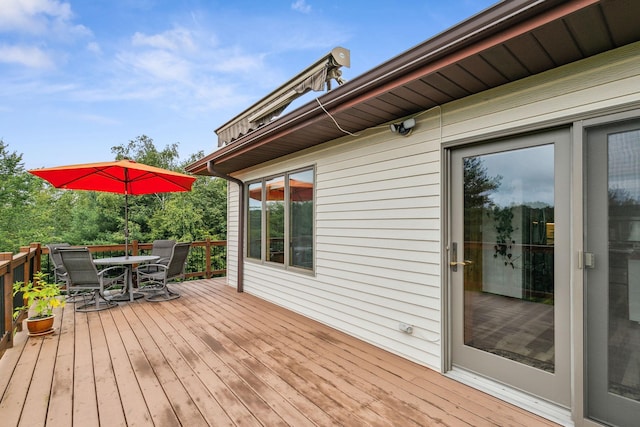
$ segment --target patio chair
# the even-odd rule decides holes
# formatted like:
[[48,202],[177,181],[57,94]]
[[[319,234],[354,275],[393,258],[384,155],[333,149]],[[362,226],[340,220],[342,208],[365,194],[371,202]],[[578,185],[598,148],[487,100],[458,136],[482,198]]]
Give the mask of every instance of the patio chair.
[[106,299],[104,295],[104,290],[115,285],[119,285],[126,289],[126,281],[128,277],[128,269],[124,267],[120,266],[109,267],[102,270],[98,271],[89,251],[87,247],[83,248],[58,248],[63,264],[68,274],[69,283],[68,288],[69,292],[76,295],[76,303],[75,310],[80,312],[95,311],[111,308],[117,306],[117,303]]
[[154,263],[159,264],[168,265],[171,255],[173,247],[177,244],[175,240],[153,240],[151,255],[159,256],[160,258]]
[[188,254],[191,244],[189,243],[176,243],[172,249],[170,259],[167,265],[157,263],[140,265],[136,270],[137,281],[138,285],[138,291],[146,293],[145,299],[148,301],[165,301],[174,299],[179,297],[180,295],[168,288],[168,282],[178,279],[183,279]]
[[[152,246],[151,255],[158,256],[160,258],[153,263],[158,264],[168,265],[171,255],[174,245],[175,247],[176,241],[174,240],[154,240]],[[137,276],[135,279],[137,287]],[[155,271],[159,271],[156,266]],[[147,271],[145,272],[150,272],[150,269]]]
[[63,283],[66,287],[68,284],[68,275],[66,270],[62,262],[61,256],[58,251],[58,248],[63,248],[71,246],[69,243],[58,243],[56,244],[50,244],[46,245],[49,251],[49,256],[51,263],[53,267],[53,278],[55,283]]
[[54,282],[59,284],[64,283],[64,294],[66,294],[66,301],[70,303],[75,303],[78,299],[82,298],[82,294],[89,292],[88,290],[74,292],[70,291],[68,274],[62,262],[61,256],[59,253],[59,249],[70,248],[70,243],[60,243],[56,244],[52,244],[46,245],[49,250],[50,259],[53,266]]

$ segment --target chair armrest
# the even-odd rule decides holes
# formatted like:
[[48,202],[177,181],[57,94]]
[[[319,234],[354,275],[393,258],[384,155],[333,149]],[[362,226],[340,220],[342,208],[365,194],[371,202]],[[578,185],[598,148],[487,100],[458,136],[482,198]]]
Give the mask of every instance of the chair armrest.
[[127,273],[128,268],[123,266],[111,266],[113,267],[108,267],[99,271],[98,274],[101,278],[105,273],[110,272],[116,270],[121,270],[121,273],[117,275],[119,276],[123,275]]
[[165,270],[169,267],[168,266],[163,264],[158,264],[154,263],[152,264],[143,264],[139,265],[136,269],[137,272],[141,272],[144,273],[146,269],[147,270],[155,270],[157,273],[158,269],[161,269]]

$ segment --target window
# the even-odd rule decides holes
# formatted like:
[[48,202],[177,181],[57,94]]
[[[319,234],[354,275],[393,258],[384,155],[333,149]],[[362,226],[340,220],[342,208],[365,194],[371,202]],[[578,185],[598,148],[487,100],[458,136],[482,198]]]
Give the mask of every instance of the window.
[[266,238],[267,260],[271,262],[284,263],[285,214],[285,183],[284,176],[279,176],[265,181],[265,194]]
[[261,237],[262,233],[262,187],[261,183],[253,183],[248,186],[249,190],[248,215],[248,224],[247,228],[248,238],[248,251],[247,256],[250,258],[255,258],[260,259],[262,250],[262,241]]
[[248,184],[247,257],[253,259],[290,267],[313,270],[314,202],[314,168],[285,173]]
[[291,249],[289,253],[289,264],[296,267],[311,269],[313,268],[313,244],[314,178],[313,170],[306,170],[289,175],[289,205],[290,219],[289,226],[290,228],[289,239]]

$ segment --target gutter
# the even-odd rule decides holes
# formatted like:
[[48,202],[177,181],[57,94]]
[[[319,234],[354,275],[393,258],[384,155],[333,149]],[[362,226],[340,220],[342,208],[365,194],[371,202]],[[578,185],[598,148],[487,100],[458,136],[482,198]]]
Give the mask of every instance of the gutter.
[[243,292],[244,264],[244,220],[245,216],[244,211],[244,184],[241,180],[218,171],[214,167],[214,162],[211,160],[207,162],[207,170],[211,176],[221,178],[227,181],[232,182],[238,185],[239,189],[238,220],[238,239],[237,246],[238,250],[237,289],[238,294]]

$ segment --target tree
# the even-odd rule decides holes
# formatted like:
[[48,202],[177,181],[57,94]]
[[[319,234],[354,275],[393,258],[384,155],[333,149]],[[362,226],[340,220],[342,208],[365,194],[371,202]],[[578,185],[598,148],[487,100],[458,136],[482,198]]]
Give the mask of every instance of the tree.
[[0,251],[7,251],[16,252],[20,247],[28,244],[49,233],[52,225],[49,216],[51,209],[52,193],[46,190],[38,179],[25,170],[21,154],[9,151],[8,144],[0,139],[0,224],[2,224],[2,233],[0,233]]
[[468,157],[464,159],[464,207],[469,208],[492,207],[493,204],[489,196],[492,191],[499,188],[503,176],[489,177],[486,169],[480,157]]
[[[124,195],[100,192],[59,190],[25,170],[21,154],[9,151],[7,144],[0,140],[0,243],[0,251],[18,252],[19,247],[34,242],[48,243],[67,242],[74,245],[119,244],[124,243]],[[210,177],[197,177],[191,192],[143,195],[129,198],[130,215],[129,226],[131,239],[149,243],[155,239],[172,239],[184,241],[226,238],[226,181]],[[191,163],[203,156],[202,152],[192,154],[184,164],[179,161],[178,144],[172,144],[159,151],[151,138],[142,135],[124,145],[111,147],[116,159],[129,158],[137,162],[182,172],[186,164]]]
[[153,139],[145,135],[141,135],[130,141],[125,145],[115,146],[111,148],[112,153],[116,155],[116,160],[129,159],[148,165],[171,170],[178,170],[178,162],[179,156],[177,143],[168,145],[159,152],[155,146]]
[[[491,193],[500,186],[501,176],[490,177],[481,157],[466,157],[463,162],[463,172],[464,182],[463,186],[464,196],[464,260],[474,260],[474,264],[480,266],[483,255],[482,245],[476,242],[483,242],[483,222],[486,215],[490,215],[491,209],[494,205],[490,197]],[[482,267],[464,268],[464,277],[465,289],[481,289],[482,283]]]
[[[167,193],[138,196],[130,199],[130,230],[132,238],[144,241],[151,241],[155,239],[198,240],[209,238],[226,239],[226,181],[209,177],[198,177],[194,183],[191,192],[183,193]],[[178,143],[170,144],[160,151],[156,148],[152,138],[142,134],[126,145],[111,147],[117,159],[129,158],[137,162],[180,172],[184,172],[185,166],[204,156],[203,152],[191,154],[185,162],[179,163]]]
[[[130,159],[140,163],[170,170],[179,171],[178,162],[179,156],[177,143],[166,146],[163,150],[158,150],[155,146],[153,139],[143,134],[130,141],[125,145],[115,146],[110,149],[115,155],[117,160]],[[148,241],[154,233],[152,224],[150,222],[155,215],[166,208],[167,201],[175,195],[168,193],[157,193],[159,194],[142,195],[129,198],[129,227],[130,235],[133,240]],[[161,238],[175,238],[175,236],[166,236]]]

